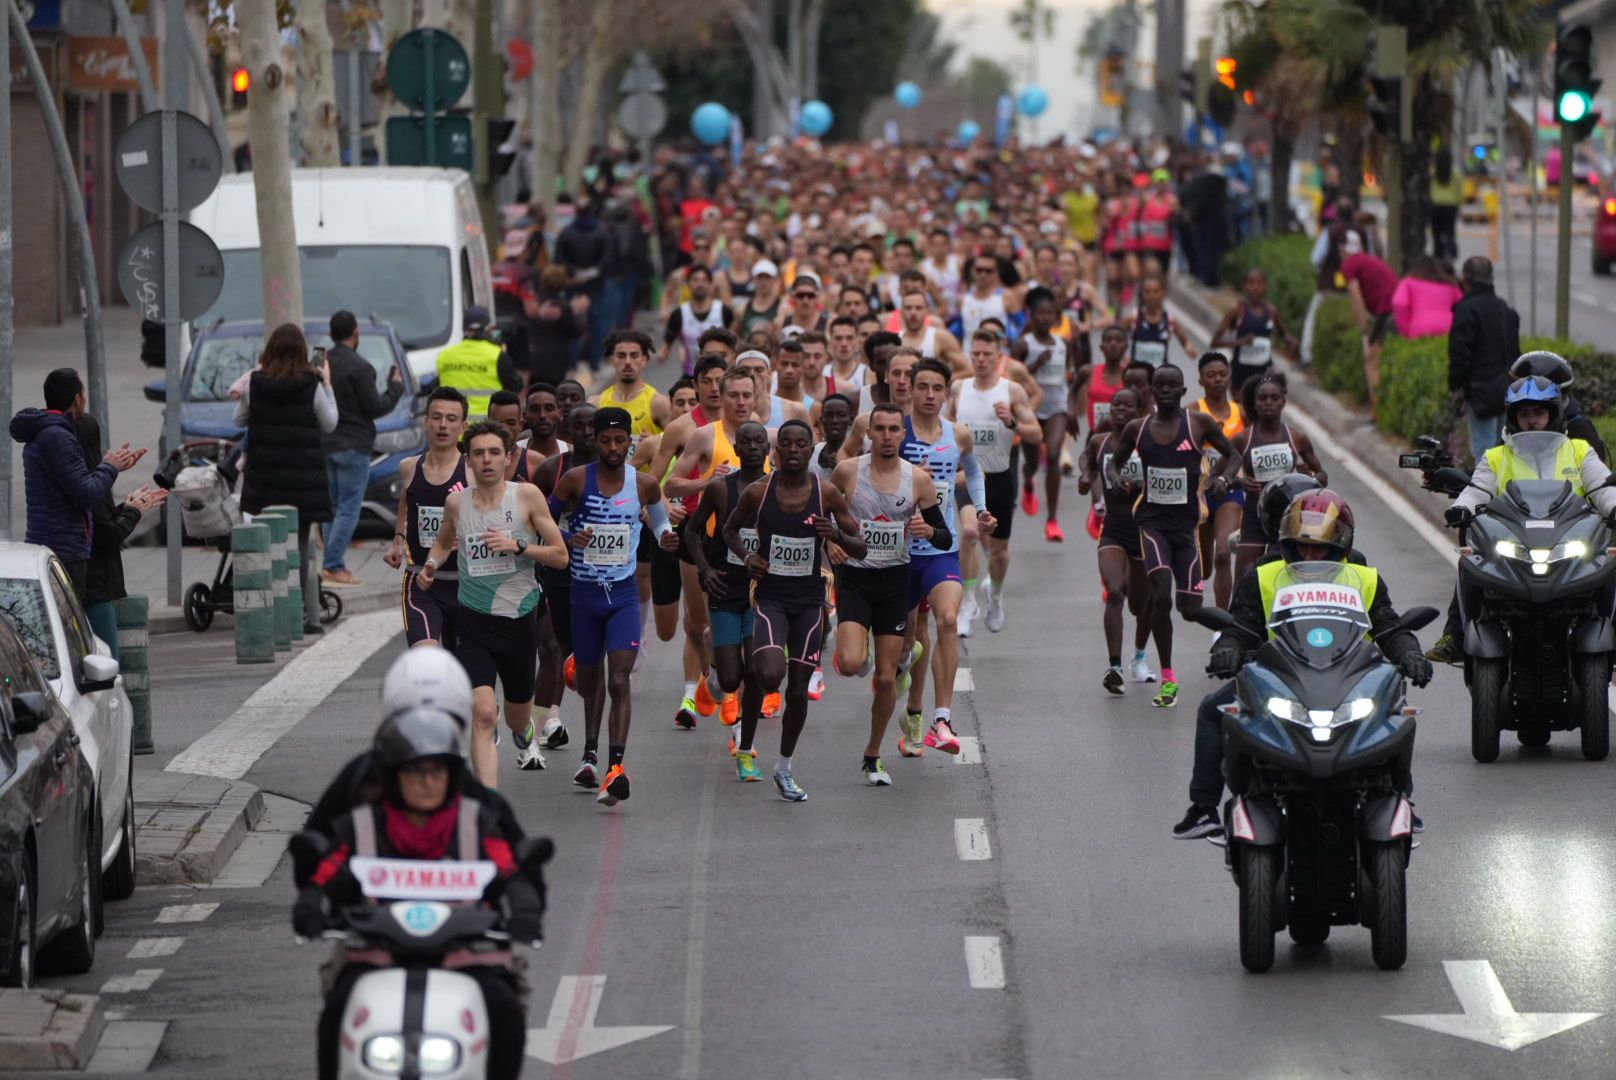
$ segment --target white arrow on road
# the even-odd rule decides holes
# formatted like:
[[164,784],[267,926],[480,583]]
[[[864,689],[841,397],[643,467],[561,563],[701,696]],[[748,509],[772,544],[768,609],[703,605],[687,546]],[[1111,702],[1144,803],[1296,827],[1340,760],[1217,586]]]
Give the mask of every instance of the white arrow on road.
[[1462,1014],[1386,1015],[1384,1019],[1406,1024],[1512,1051],[1565,1032],[1604,1014],[1596,1012],[1557,1013],[1520,1013],[1515,1010],[1488,960],[1444,961],[1445,972],[1463,1010]]
[[582,976],[566,976],[561,978],[551,1005],[546,1028],[528,1030],[525,1054],[552,1065],[562,1065],[672,1030],[672,1025],[596,1027],[595,1023],[606,981],[605,974]]

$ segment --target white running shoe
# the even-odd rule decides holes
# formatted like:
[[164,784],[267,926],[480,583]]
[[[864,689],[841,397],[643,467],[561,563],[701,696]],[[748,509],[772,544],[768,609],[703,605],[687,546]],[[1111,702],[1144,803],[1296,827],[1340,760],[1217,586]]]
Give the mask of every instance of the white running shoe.
[[974,593],[967,593],[958,613],[956,635],[960,639],[971,637],[974,620],[978,612],[978,608]]
[[566,746],[569,740],[569,734],[564,724],[559,717],[551,717],[546,720],[541,733],[541,737],[546,748],[555,749]]
[[1005,621],[1005,614],[1001,595],[990,595],[984,619],[984,624],[991,633],[999,633],[1003,628]]
[[1152,671],[1148,662],[1145,658],[1136,658],[1132,661],[1131,670],[1133,680],[1137,683],[1148,683],[1155,682],[1157,678],[1156,674]]
[[521,734],[513,733],[513,740],[517,749],[516,757],[518,768],[525,771],[543,770],[546,766],[546,760],[540,751],[539,740],[534,726],[531,720],[526,732]]
[[816,701],[820,700],[824,687],[824,678],[822,670],[816,669],[810,676],[807,692],[810,699]]

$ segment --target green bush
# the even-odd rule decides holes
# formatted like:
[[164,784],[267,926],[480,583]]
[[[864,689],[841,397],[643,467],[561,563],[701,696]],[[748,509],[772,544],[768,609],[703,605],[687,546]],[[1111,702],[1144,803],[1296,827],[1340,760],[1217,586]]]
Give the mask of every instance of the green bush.
[[1447,378],[1447,337],[1430,337],[1407,340],[1394,335],[1388,336],[1383,345],[1375,417],[1378,427],[1411,442],[1416,436],[1428,434],[1442,437],[1453,428],[1455,421],[1448,401]]
[[1226,284],[1238,290],[1248,270],[1254,267],[1264,270],[1267,278],[1269,299],[1278,307],[1287,330],[1298,337],[1316,284],[1317,274],[1310,261],[1313,241],[1300,233],[1260,237],[1250,240],[1224,255],[1220,268],[1221,277]]
[[1314,332],[1313,372],[1323,388],[1354,403],[1366,403],[1368,398],[1364,374],[1361,336],[1350,301],[1344,295],[1332,294],[1324,299],[1317,311]]
[[1573,361],[1575,380],[1572,390],[1580,405],[1582,412],[1589,416],[1602,417],[1606,414],[1616,414],[1616,355],[1608,353],[1595,353]]
[[1595,427],[1607,448],[1616,448],[1616,416],[1608,415],[1600,415],[1592,417]]

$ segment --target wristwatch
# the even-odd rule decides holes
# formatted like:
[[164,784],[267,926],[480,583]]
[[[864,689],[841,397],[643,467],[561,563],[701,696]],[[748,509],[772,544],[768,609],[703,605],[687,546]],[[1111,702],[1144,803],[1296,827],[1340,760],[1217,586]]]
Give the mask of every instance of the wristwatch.
[[516,552],[517,556],[523,556],[529,544],[527,540],[518,538],[516,542],[517,543]]

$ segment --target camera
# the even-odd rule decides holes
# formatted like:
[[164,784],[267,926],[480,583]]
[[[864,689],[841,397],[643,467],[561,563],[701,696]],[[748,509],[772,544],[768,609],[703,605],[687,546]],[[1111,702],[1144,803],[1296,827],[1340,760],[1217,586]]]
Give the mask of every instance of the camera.
[[1422,474],[1422,484],[1426,489],[1451,496],[1457,495],[1467,484],[1469,476],[1457,467],[1457,461],[1443,449],[1443,440],[1433,436],[1423,435],[1416,438],[1414,451],[1399,454],[1399,468],[1418,469]]

